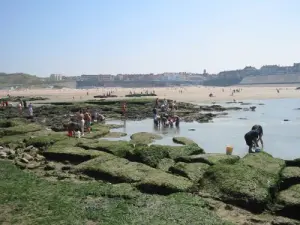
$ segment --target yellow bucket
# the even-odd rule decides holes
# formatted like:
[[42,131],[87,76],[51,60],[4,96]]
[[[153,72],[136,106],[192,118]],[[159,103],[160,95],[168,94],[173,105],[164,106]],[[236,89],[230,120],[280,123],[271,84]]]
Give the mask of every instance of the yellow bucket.
[[231,146],[227,146],[226,149],[226,154],[228,155],[232,155],[233,149],[233,147]]

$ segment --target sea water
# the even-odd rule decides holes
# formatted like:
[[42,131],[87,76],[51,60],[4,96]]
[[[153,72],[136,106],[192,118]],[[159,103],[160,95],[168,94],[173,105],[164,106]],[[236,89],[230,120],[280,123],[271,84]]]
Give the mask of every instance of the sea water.
[[[121,124],[126,125],[122,128],[114,130],[129,134],[121,139],[125,140],[129,140],[131,134],[139,132],[154,132],[162,135],[164,139],[154,142],[158,144],[177,145],[172,142],[173,136],[182,136],[192,139],[208,153],[225,153],[227,144],[233,146],[233,154],[243,156],[248,153],[248,146],[246,146],[244,139],[244,135],[251,129],[254,124],[258,124],[262,125],[264,132],[263,138],[264,144],[264,150],[276,157],[288,159],[300,158],[300,110],[295,110],[300,107],[300,99],[273,99],[275,100],[243,101],[245,103],[252,103],[249,105],[242,105],[238,103],[233,104],[217,103],[227,107],[236,106],[247,108],[253,105],[257,107],[255,111],[229,111],[228,115],[224,117],[214,119],[212,123],[201,123],[195,122],[189,123],[181,122],[179,130],[178,128],[155,129],[153,125],[153,120],[149,119],[141,121],[122,121]],[[120,123],[120,121],[109,121],[112,123]],[[193,132],[189,129],[195,129]],[[265,105],[259,105],[263,103]]]

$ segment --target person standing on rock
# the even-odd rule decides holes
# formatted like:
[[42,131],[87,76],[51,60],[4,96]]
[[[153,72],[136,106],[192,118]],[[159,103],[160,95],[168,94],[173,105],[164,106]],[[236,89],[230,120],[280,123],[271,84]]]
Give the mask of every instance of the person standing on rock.
[[263,149],[264,146],[262,138],[263,134],[263,129],[261,125],[254,125],[252,128],[252,130],[257,130],[259,134],[258,142],[259,140]]
[[20,116],[22,113],[22,105],[20,101],[18,105],[18,109]]
[[85,136],[84,135],[85,121],[83,117],[82,116],[80,123],[81,132],[81,136]]

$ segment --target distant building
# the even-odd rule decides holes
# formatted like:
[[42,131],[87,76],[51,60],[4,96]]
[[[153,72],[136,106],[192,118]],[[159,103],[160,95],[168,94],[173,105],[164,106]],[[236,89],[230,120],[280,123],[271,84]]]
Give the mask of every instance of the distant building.
[[50,80],[53,81],[61,81],[62,79],[62,75],[60,74],[51,74],[50,76]]

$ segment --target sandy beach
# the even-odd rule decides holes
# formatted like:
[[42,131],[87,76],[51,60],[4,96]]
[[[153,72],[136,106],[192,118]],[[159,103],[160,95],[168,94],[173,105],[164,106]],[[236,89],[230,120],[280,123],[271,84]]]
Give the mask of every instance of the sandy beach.
[[[145,92],[147,90],[150,92],[155,91],[159,98],[166,98],[184,102],[199,103],[206,103],[222,101],[230,101],[234,100],[238,101],[254,99],[256,100],[286,98],[300,98],[300,90],[296,90],[295,86],[283,87],[284,86],[276,87],[255,87],[251,86],[245,87],[246,86],[234,87],[212,87],[195,86],[191,87],[169,87],[143,88],[109,88],[87,89],[63,89],[59,90],[49,89],[39,89],[17,90],[0,90],[0,98],[9,94],[12,96],[41,96],[49,98],[49,101],[72,101],[74,96],[74,101],[82,101],[90,99],[94,99],[94,95],[101,95],[111,91],[116,95],[122,98],[131,91],[137,93]],[[232,94],[233,89],[241,89],[241,91]],[[211,92],[215,97],[208,97]],[[278,94],[276,88],[280,90]]]

